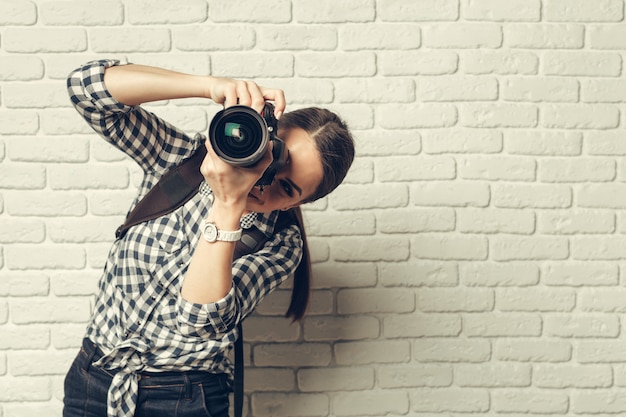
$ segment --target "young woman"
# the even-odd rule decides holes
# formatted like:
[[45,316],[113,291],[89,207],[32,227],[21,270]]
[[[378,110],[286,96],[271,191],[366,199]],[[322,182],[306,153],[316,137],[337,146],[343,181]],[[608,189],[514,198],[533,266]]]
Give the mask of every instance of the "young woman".
[[[133,207],[165,173],[204,145],[208,150],[200,169],[204,179],[197,194],[175,211],[132,227],[113,243],[100,283],[94,310],[81,349],[65,379],[64,417],[85,416],[129,417],[134,416],[228,416],[228,395],[232,381],[232,366],[227,357],[237,337],[236,325],[254,310],[260,301],[289,277],[294,275],[292,301],[286,315],[295,319],[303,317],[308,299],[310,266],[299,206],[327,195],[343,180],[354,158],[354,142],[344,122],[332,112],[314,107],[285,113],[285,97],[281,90],[262,87],[253,82],[180,73],[162,69],[107,60],[87,63],[71,73],[66,84],[74,107],[96,132],[139,164],[145,174]],[[235,167],[221,160],[200,134],[192,137],[141,107],[144,102],[203,96],[227,108],[239,103],[261,112],[266,101],[274,101],[280,137],[284,142],[289,156],[286,164],[276,174],[272,184],[262,188],[254,186],[273,159],[270,148],[258,164],[250,168]],[[255,226],[269,238],[260,250],[232,261],[239,230]],[[280,212],[292,212],[296,222],[283,228],[275,227]],[[218,240],[204,238],[207,227],[219,230]]]

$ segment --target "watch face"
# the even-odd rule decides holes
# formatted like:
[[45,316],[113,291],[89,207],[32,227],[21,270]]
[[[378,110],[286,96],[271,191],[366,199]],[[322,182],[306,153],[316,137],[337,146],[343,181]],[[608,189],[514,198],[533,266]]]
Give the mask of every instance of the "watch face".
[[218,235],[218,231],[216,226],[212,223],[205,223],[203,233],[205,239],[209,242],[215,242],[217,239]]

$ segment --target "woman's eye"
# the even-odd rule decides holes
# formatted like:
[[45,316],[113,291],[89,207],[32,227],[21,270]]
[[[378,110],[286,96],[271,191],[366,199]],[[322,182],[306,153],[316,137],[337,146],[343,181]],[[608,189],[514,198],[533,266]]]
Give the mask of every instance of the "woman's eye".
[[285,193],[290,197],[294,196],[293,195],[293,189],[291,185],[286,181],[280,181],[282,187]]

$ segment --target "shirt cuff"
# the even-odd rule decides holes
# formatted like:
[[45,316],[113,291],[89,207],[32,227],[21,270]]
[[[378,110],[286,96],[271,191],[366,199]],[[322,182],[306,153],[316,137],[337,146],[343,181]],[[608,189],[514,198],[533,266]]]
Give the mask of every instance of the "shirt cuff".
[[179,294],[178,301],[179,321],[182,333],[192,336],[202,336],[209,335],[213,337],[222,335],[230,331],[234,327],[236,311],[235,294],[234,288],[231,288],[228,294],[222,299],[212,303],[204,304],[199,304],[190,302],[184,299]]
[[126,61],[112,59],[104,60],[92,61],[83,66],[81,75],[84,92],[98,111],[103,112],[129,112],[133,107],[121,103],[112,96],[108,90],[104,81],[104,77],[105,69],[113,66],[126,65]]

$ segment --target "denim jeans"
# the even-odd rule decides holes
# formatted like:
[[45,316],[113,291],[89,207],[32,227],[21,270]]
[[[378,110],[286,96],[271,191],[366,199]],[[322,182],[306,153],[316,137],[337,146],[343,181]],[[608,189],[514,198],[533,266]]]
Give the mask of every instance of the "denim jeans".
[[[189,372],[139,373],[138,403],[134,417],[228,417],[229,391],[226,374],[219,375],[199,371]],[[64,387],[65,391],[63,417],[107,417],[107,395],[114,373],[91,366],[101,355],[99,349],[86,338],[83,345],[66,376]]]

